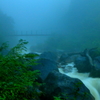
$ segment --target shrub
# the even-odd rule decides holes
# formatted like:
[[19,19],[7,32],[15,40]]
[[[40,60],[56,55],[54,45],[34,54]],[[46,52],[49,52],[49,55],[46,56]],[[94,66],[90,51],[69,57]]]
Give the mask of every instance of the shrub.
[[[22,54],[23,50],[24,51],[28,49],[24,46],[29,42],[27,42],[24,40],[20,40],[19,43],[8,52],[7,55],[2,55],[2,53],[0,53],[0,100],[20,100],[20,99],[24,100],[28,100],[34,98],[34,100],[38,100],[37,99],[40,94],[39,90],[38,89],[38,88],[41,84],[37,82],[36,81],[37,77],[38,79],[39,74],[40,74],[38,70],[32,71],[28,69],[30,69],[29,65],[33,65],[36,64],[34,59],[35,55],[33,54],[30,55],[26,54]],[[1,51],[7,47],[4,43],[0,48]],[[29,59],[26,58],[31,58]]]

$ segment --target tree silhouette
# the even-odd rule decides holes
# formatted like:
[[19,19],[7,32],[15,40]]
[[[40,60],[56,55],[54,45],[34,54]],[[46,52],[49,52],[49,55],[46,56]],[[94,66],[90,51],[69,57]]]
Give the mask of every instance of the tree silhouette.
[[7,35],[14,33],[14,20],[10,17],[5,14],[0,10],[0,44],[3,42],[5,42],[7,38]]

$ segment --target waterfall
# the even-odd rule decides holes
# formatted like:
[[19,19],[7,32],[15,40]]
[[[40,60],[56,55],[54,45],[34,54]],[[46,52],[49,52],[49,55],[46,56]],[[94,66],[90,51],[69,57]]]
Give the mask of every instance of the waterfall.
[[[100,100],[100,78],[95,78],[89,77],[89,73],[79,73],[78,70],[73,66],[75,65],[72,61],[72,63],[67,64],[65,68],[65,69],[62,68],[64,67],[59,68],[59,72],[69,76],[73,78],[77,78],[81,80],[84,84],[90,91],[90,93],[94,96],[95,100]],[[70,70],[69,69],[69,68],[72,69],[72,70],[68,72],[67,71],[63,71],[66,69]]]

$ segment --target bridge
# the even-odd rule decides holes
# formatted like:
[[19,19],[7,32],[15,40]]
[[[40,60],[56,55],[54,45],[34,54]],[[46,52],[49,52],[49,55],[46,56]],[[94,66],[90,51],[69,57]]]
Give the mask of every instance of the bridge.
[[51,33],[53,32],[45,31],[40,30],[42,31],[36,31],[30,30],[32,31],[15,31],[14,34],[10,34],[9,36],[51,36]]

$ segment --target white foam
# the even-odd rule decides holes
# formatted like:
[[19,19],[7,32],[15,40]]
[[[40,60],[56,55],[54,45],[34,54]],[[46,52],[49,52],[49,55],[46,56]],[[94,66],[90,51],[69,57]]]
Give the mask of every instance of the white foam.
[[77,78],[81,80],[90,91],[93,96],[94,96],[95,100],[100,100],[100,78],[95,78],[89,77],[89,73],[79,73],[76,68],[74,68],[75,63],[74,65],[74,63],[71,63],[66,65],[67,66],[71,65],[69,66],[73,67],[71,72],[65,73],[62,68],[59,68],[59,72],[74,78]]

